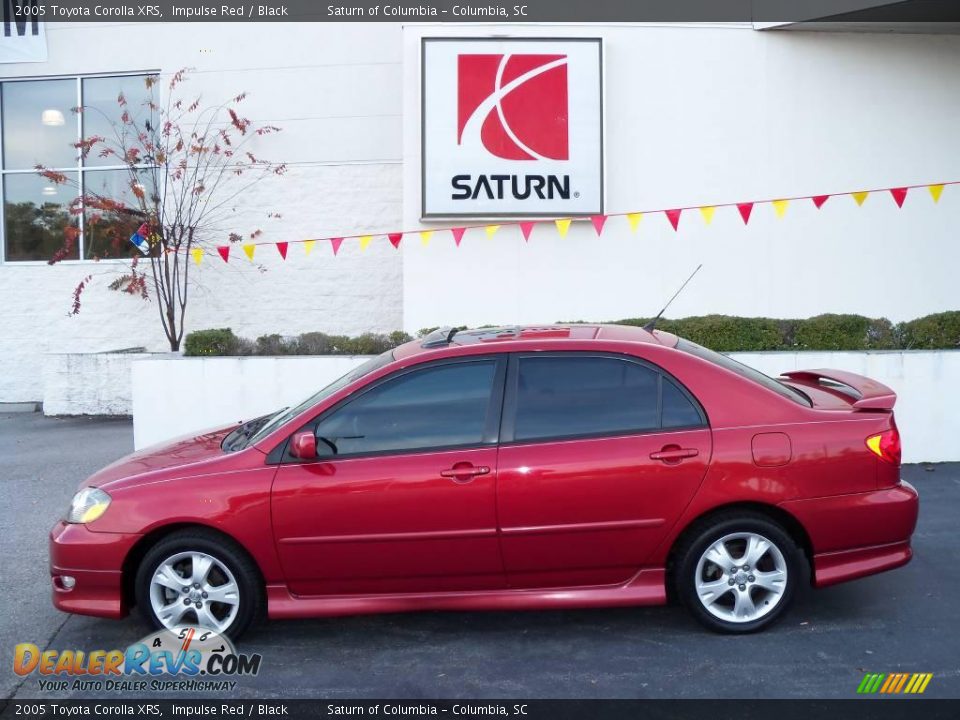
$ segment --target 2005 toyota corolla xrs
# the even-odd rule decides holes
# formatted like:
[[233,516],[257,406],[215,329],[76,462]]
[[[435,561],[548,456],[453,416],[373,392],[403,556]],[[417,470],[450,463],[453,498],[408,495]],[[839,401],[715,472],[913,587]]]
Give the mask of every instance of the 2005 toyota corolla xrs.
[[796,371],[774,379],[663,331],[617,326],[575,325],[455,331],[445,329],[372,359],[299,405],[250,422],[140,451],[101,470],[83,483],[66,516],[50,533],[50,562],[54,605],[65,611],[119,619],[135,604],[156,627],[195,624],[237,637],[256,619],[435,609],[466,610],[650,605],[675,597],[708,628],[731,632],[757,631],[782,616],[800,584],[829,585],[907,564],[919,506],[915,488],[900,480],[900,444],[891,389],[862,376],[835,370]]

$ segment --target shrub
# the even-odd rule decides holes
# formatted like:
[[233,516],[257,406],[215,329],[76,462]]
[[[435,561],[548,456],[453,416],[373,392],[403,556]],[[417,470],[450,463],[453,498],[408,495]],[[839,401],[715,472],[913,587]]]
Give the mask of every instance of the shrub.
[[[777,350],[783,347],[783,336],[780,325],[781,321],[765,318],[747,318],[719,315],[709,315],[675,320],[663,319],[658,321],[657,328],[680,336],[704,346],[720,352]],[[642,326],[647,323],[648,319],[625,319],[617,322],[621,324]]]
[[301,355],[326,355],[333,354],[334,350],[333,337],[321,332],[308,332],[300,335],[296,341],[296,354]]
[[902,323],[897,328],[901,347],[908,349],[960,349],[960,311],[950,311],[926,316],[908,322]]
[[897,347],[892,324],[885,318],[873,319],[858,315],[847,315],[825,314],[797,322],[795,333],[795,345],[798,350],[853,350],[890,349]]
[[230,328],[220,328],[192,332],[187,335],[184,344],[184,354],[188,356],[218,356],[238,354],[239,344],[239,339]]
[[285,355],[296,354],[296,341],[287,339],[278,334],[268,334],[256,338],[255,354],[260,355]]

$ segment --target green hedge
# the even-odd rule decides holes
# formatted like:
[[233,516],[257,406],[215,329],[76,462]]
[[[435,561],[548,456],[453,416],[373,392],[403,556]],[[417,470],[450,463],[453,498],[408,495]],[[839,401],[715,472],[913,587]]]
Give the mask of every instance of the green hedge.
[[[807,319],[746,318],[717,315],[684,318],[675,320],[661,319],[657,327],[720,352],[794,350],[839,350],[960,349],[960,310],[928,316],[895,325],[885,318],[875,319],[857,315],[824,314]],[[632,318],[616,321],[620,324],[643,326],[649,319]]]
[[[857,315],[826,314],[806,319],[749,318],[715,315],[659,320],[657,327],[717,351],[839,350],[946,349],[960,349],[960,311],[952,311],[927,316],[895,325],[885,318],[875,319]],[[399,331],[387,334],[368,333],[356,337],[310,332],[291,337],[275,334],[263,335],[253,341],[237,336],[228,328],[192,332],[185,337],[185,354],[191,356],[258,355],[372,355],[381,353],[411,340],[411,336]],[[647,318],[620,319],[617,324],[641,326],[649,322]],[[437,328],[425,328],[417,334],[422,336]]]
[[274,334],[260,336],[254,341],[236,336],[229,328],[196,331],[188,334],[184,346],[184,354],[188,356],[275,355],[372,355],[379,354],[411,340],[412,336],[400,331],[384,334],[367,333],[356,337],[330,335],[320,332],[310,332],[290,337]]

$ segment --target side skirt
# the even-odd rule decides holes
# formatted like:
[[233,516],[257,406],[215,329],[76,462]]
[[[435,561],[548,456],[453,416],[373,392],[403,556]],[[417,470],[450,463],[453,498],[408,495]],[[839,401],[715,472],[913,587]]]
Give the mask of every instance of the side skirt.
[[663,568],[642,570],[624,585],[565,588],[554,588],[468,592],[422,593],[379,595],[297,596],[291,594],[284,583],[267,585],[268,617],[272,619],[289,618],[324,617],[431,610],[471,611],[478,610],[543,610],[577,608],[661,605],[666,603],[665,572]]

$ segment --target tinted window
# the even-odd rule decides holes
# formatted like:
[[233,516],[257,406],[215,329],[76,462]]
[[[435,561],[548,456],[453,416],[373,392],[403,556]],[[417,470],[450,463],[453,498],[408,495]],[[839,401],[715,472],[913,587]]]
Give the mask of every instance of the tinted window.
[[411,372],[387,381],[340,408],[317,424],[318,451],[321,455],[330,454],[333,449],[326,441],[333,444],[338,455],[476,445],[482,444],[494,378],[495,360],[486,360],[437,366]]
[[665,428],[700,426],[703,422],[699,411],[682,391],[669,379],[662,378],[662,418],[661,425]]
[[658,428],[658,389],[659,373],[645,366],[613,358],[597,357],[548,357],[520,357],[514,435],[516,440],[558,437],[596,435]]
[[721,354],[684,339],[680,339],[675,348],[713,363],[733,372],[799,404],[813,406],[808,398],[797,390],[789,387],[752,368]]

